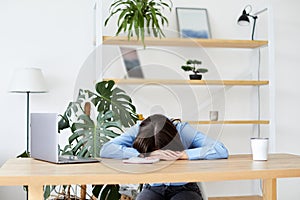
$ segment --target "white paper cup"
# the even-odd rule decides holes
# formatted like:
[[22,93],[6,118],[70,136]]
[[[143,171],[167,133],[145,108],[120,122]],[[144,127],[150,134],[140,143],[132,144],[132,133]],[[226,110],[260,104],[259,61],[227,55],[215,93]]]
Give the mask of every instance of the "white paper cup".
[[251,148],[252,152],[253,160],[260,161],[266,161],[268,158],[268,145],[269,141],[268,138],[251,138]]

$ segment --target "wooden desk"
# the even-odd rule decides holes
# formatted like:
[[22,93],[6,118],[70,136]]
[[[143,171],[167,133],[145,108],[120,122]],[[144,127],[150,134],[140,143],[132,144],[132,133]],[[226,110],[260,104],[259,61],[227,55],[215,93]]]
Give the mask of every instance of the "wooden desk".
[[173,162],[164,161],[154,164],[124,164],[119,160],[103,159],[101,163],[58,165],[36,160],[29,158],[16,158],[8,160],[0,169],[0,185],[28,185],[29,191],[28,195],[30,200],[41,199],[43,194],[42,185],[49,185],[78,184],[114,184],[164,182],[201,182],[231,180],[262,179],[263,183],[263,200],[276,200],[276,179],[287,177],[300,177],[300,156],[285,154],[271,154],[268,161],[252,161],[251,155],[236,155],[232,156],[228,159],[216,160],[207,160],[189,161],[181,160]]

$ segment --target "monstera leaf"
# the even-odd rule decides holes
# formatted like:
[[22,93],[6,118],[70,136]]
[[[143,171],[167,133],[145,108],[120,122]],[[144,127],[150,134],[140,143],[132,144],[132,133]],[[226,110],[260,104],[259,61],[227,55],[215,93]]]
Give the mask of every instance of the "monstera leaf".
[[84,114],[79,116],[79,119],[83,122],[74,123],[71,128],[75,130],[73,134],[69,137],[69,143],[74,145],[72,149],[72,154],[77,155],[83,157],[99,157],[100,148],[101,148],[103,144],[110,140],[112,138],[116,137],[118,134],[113,131],[114,128],[121,130],[121,125],[119,121],[110,121],[113,115],[112,111],[107,111],[105,114],[103,111],[98,113],[97,120],[94,122],[89,116]]
[[66,110],[63,115],[60,115],[61,118],[58,123],[58,130],[59,132],[64,129],[68,128],[72,128],[72,116],[74,116],[76,121],[78,121],[78,117],[84,113],[83,104],[88,100],[86,100],[88,96],[87,95],[85,91],[81,89],[79,89],[79,91],[77,99],[75,102],[70,102]]
[[94,104],[97,108],[98,112],[104,112],[104,113],[110,110],[114,113],[112,117],[114,121],[116,121],[120,120],[121,124],[125,127],[129,127],[135,124],[138,119],[138,115],[137,117],[135,106],[132,103],[131,99],[124,91],[117,87],[115,87],[115,82],[111,80],[107,81],[103,81],[96,84],[96,90],[97,94],[87,91],[92,98],[93,105]]

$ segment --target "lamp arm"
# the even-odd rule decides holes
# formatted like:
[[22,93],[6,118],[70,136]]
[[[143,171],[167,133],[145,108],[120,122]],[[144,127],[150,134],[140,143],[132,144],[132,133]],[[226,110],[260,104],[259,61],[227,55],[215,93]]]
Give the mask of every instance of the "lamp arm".
[[265,8],[261,10],[256,12],[257,13],[252,14],[255,16],[256,16],[268,10],[268,8]]
[[257,16],[254,16],[248,15],[254,19],[252,31],[252,38],[251,36],[252,40],[254,40],[254,36],[255,28],[256,24]]
[[252,17],[254,21],[253,24],[252,32],[252,36],[251,37],[253,41],[254,39],[254,35],[256,23],[256,21],[258,17],[253,15],[247,14],[246,13],[247,16]]

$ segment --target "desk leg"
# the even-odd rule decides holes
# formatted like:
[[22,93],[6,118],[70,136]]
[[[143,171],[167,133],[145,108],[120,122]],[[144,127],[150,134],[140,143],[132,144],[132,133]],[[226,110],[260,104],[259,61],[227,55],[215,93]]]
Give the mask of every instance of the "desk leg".
[[28,200],[31,200],[44,199],[43,196],[43,185],[35,184],[30,184],[32,185],[28,185]]
[[277,198],[277,190],[276,179],[263,179],[263,200],[276,200]]

